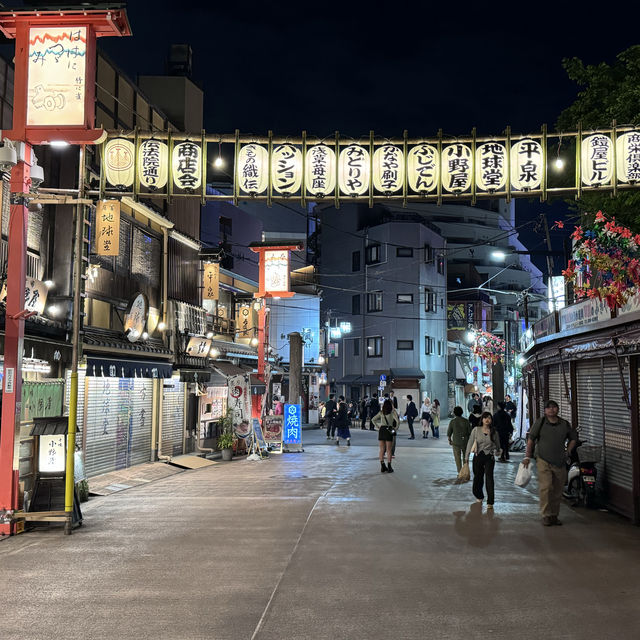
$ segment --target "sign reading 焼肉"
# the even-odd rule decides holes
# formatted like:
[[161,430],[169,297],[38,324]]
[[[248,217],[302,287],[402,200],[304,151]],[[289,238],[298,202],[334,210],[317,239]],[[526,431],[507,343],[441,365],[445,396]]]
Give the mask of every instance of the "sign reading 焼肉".
[[284,419],[283,442],[285,446],[302,445],[302,423],[301,404],[286,404],[284,410]]
[[32,27],[29,31],[29,60],[27,88],[27,126],[79,126],[85,123],[85,110],[87,35],[87,28],[83,26],[73,27]]
[[104,200],[98,202],[96,209],[96,251],[98,255],[107,256],[119,256],[120,216],[120,200]]

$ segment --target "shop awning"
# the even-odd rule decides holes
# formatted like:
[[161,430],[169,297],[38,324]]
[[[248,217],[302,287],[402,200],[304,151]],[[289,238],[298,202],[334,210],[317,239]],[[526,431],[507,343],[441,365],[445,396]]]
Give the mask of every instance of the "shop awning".
[[87,362],[86,375],[100,377],[131,378],[171,378],[173,373],[172,365],[166,362],[149,360],[139,360],[116,358],[100,358],[88,357]]
[[340,384],[345,385],[352,384],[359,378],[359,374],[350,374],[344,376],[340,379],[336,381],[336,384]]
[[179,367],[178,371],[180,375],[180,382],[197,383],[210,383],[212,378],[215,374],[209,369],[200,369]]
[[[375,375],[368,375],[362,376],[357,379],[356,384],[367,385],[378,385],[380,381],[380,374]],[[383,374],[386,373],[387,377],[389,374],[386,372],[382,372]]]
[[30,434],[31,436],[54,435],[64,435],[68,433],[68,416],[61,417],[33,418],[34,425],[31,429]]
[[414,368],[391,368],[391,379],[424,379],[425,377],[424,373],[420,369]]
[[243,367],[235,365],[229,362],[216,362],[213,366],[214,369],[224,376],[228,377],[232,376],[243,375],[250,371],[254,370],[249,367]]

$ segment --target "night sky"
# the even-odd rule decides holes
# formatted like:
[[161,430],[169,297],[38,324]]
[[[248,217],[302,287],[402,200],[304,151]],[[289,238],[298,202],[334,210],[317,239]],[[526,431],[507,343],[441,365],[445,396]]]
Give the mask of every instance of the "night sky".
[[[515,133],[538,132],[543,122],[552,127],[559,113],[573,101],[578,90],[561,67],[562,58],[576,56],[588,63],[611,62],[619,52],[638,42],[636,21],[580,8],[572,3],[515,3],[497,9],[501,3],[421,2],[358,3],[352,2],[178,2],[133,1],[127,5],[133,38],[106,38],[99,44],[121,68],[131,75],[164,73],[169,44],[186,42],[193,47],[193,80],[205,90],[205,127],[208,132],[266,133],[271,128],[275,133],[297,135],[304,129],[323,138],[337,130],[356,139],[367,136],[370,129],[383,136],[400,136],[405,128],[413,136],[434,136],[440,127],[448,135],[467,135],[475,125],[479,136],[501,132],[509,123]],[[548,205],[518,203],[519,222],[548,209]],[[561,218],[566,205],[556,205],[549,219]],[[525,242],[540,242],[537,238],[525,236]]]

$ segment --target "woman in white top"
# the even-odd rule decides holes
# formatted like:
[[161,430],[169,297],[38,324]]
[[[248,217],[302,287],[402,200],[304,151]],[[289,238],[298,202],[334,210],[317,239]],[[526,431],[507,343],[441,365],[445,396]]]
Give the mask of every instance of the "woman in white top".
[[468,464],[470,453],[474,451],[473,468],[473,494],[480,504],[484,499],[483,486],[486,478],[487,504],[489,509],[493,509],[494,499],[494,482],[493,473],[495,465],[495,456],[501,453],[499,437],[493,426],[493,417],[488,411],[482,414],[481,424],[473,429],[468,440],[465,460]]
[[432,411],[432,405],[429,397],[425,396],[420,410],[421,412],[421,421],[423,432],[423,438],[427,438],[429,428],[432,422],[431,409]]

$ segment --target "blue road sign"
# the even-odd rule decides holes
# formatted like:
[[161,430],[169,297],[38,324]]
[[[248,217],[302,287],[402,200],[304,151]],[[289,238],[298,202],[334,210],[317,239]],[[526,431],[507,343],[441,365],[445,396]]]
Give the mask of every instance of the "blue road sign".
[[382,374],[381,373],[380,378],[381,383],[382,381],[386,381],[387,379],[387,378],[386,374]]
[[302,427],[301,404],[285,404],[284,411],[283,443],[287,445],[296,444],[301,444],[302,438]]

